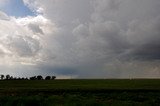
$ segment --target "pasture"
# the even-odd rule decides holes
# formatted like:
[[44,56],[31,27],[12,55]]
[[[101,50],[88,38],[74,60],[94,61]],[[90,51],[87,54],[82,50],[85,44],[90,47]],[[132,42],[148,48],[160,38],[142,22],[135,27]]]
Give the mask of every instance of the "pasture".
[[38,106],[57,106],[61,105],[68,106],[75,106],[80,105],[78,106],[98,105],[102,105],[106,106],[107,105],[111,106],[124,105],[160,105],[160,80],[158,79],[104,79],[74,79],[70,80],[1,80],[0,83],[0,106],[16,105],[23,106],[31,105]]

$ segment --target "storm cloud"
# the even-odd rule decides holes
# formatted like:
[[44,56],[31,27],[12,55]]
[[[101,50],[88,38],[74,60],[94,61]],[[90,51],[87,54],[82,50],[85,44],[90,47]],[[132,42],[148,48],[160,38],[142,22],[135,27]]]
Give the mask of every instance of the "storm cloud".
[[[37,16],[31,16],[15,18],[15,17],[6,15],[4,12],[0,12],[0,56],[1,64],[8,67],[6,64],[10,63],[16,67],[28,67],[33,73],[50,74],[52,73],[61,76],[67,77],[72,75],[77,78],[114,78],[143,77],[151,78],[160,76],[160,69],[159,65],[160,55],[160,4],[160,0],[88,0],[23,0],[25,5],[33,11]],[[2,64],[1,60],[5,60],[7,62]],[[23,73],[23,70],[18,70],[22,73]],[[9,61],[8,58],[12,58]]]

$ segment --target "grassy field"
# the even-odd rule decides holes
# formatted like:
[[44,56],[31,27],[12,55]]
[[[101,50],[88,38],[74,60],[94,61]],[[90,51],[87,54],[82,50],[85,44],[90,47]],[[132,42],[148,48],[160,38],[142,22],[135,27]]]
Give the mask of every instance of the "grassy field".
[[57,106],[61,105],[68,106],[89,106],[98,105],[111,106],[132,105],[130,106],[139,105],[145,105],[149,106],[151,105],[155,106],[156,105],[160,105],[160,80],[158,79],[131,79],[133,80],[125,79],[94,79],[90,80],[84,79],[78,80],[24,80],[1,80],[0,83],[0,106],[7,106],[11,105],[26,106],[30,105],[39,106]]

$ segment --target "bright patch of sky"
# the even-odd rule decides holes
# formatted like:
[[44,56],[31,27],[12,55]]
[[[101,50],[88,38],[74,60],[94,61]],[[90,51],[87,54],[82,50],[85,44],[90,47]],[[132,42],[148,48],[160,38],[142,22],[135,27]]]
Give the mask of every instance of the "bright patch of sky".
[[0,7],[0,11],[1,10],[6,13],[6,14],[10,16],[21,17],[30,16],[34,16],[35,15],[34,12],[31,11],[28,7],[24,5],[23,0],[9,0],[9,2],[7,2],[6,1],[5,6]]

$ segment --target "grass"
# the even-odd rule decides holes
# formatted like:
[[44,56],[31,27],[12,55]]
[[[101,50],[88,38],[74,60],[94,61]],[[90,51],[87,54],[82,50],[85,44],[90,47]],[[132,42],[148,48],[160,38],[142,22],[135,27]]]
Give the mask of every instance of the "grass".
[[144,105],[148,106],[153,105],[160,105],[160,80],[158,79],[131,79],[133,80],[125,79],[109,79],[105,80],[101,79],[94,79],[90,80],[84,79],[78,80],[39,80],[41,81],[35,80],[36,81],[30,80],[6,80],[0,81],[0,106],[12,106],[10,105],[25,106],[31,105],[38,106],[64,106],[96,106],[100,105],[101,106],[119,106],[123,105],[132,106],[137,105],[141,106]]

